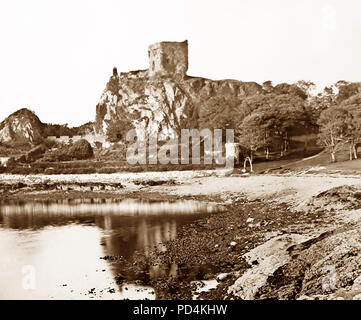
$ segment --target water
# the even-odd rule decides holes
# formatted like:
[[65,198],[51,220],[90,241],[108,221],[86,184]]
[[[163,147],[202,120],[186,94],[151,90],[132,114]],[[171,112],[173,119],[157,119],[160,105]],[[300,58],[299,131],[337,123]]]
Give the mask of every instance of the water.
[[[191,201],[163,202],[153,202],[130,200],[117,201],[108,199],[78,199],[78,200],[10,202],[0,202],[0,299],[139,299],[143,298],[152,299],[157,298],[152,288],[138,285],[136,275],[121,284],[116,284],[116,277],[125,272],[120,264],[115,263],[109,259],[100,259],[107,256],[120,256],[129,261],[137,250],[147,256],[154,245],[160,250],[166,250],[163,242],[177,237],[177,228],[205,215],[216,211],[217,207],[208,204]],[[149,280],[161,276],[177,276],[178,265],[160,265],[154,264],[144,271]]]

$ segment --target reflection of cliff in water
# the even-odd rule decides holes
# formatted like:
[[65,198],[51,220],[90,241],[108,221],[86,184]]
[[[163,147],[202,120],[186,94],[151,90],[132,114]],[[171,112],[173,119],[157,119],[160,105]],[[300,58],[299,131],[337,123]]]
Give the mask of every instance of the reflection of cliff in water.
[[[100,226],[106,230],[102,242],[105,257],[110,256],[122,257],[122,261],[126,260],[131,261],[134,252],[138,250],[148,257],[151,249],[156,248],[161,251],[165,251],[166,249],[164,242],[175,239],[177,234],[177,226],[194,220],[194,216],[187,219],[171,218],[162,217],[162,219],[153,218],[125,219],[119,220],[109,216],[102,221],[104,225]],[[149,264],[146,270],[141,270],[141,279],[153,279],[166,276],[177,277],[177,265],[163,265],[159,263]],[[113,273],[116,278],[119,275],[125,275],[123,268],[123,264],[115,262],[109,261]],[[126,275],[128,279],[133,280],[138,279],[140,275],[131,273]]]
[[80,224],[89,224],[96,223],[103,220],[104,216],[120,217],[121,218],[154,217],[167,216],[172,217],[180,215],[191,215],[209,213],[219,210],[218,206],[196,201],[157,202],[147,201],[142,201],[131,199],[122,200],[108,199],[73,199],[71,200],[43,201],[4,201],[0,203],[0,224],[7,228],[18,229],[37,229],[49,226],[65,225],[73,223]]
[[148,256],[149,248],[156,247],[160,250],[165,250],[163,243],[166,241],[175,239],[177,230],[177,221],[182,224],[191,219],[172,218],[166,217],[159,218],[139,217],[135,218],[131,217],[122,217],[106,216],[104,219],[96,221],[97,226],[105,230],[102,244],[105,246],[106,251],[106,255],[113,256],[118,256],[129,257],[134,250],[144,250],[145,255]]
[[131,216],[148,215],[165,215],[182,214],[205,213],[215,212],[220,209],[215,205],[204,202],[188,200],[168,201],[148,201],[133,199],[126,199],[122,200],[114,199],[99,199],[72,199],[48,201],[4,201],[0,202],[0,212],[2,215],[13,214],[22,214],[37,215],[37,214],[54,216],[61,215],[72,216],[95,215],[103,215],[107,214]]

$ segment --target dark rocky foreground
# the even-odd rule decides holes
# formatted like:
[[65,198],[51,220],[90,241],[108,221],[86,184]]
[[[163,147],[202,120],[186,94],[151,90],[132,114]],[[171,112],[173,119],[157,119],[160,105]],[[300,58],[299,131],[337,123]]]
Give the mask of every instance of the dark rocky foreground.
[[[132,261],[123,261],[118,257],[113,259],[112,263],[121,264],[125,273],[118,277],[120,282],[135,275],[144,284],[150,285],[155,288],[158,299],[192,299],[197,288],[195,280],[202,280],[205,284],[211,279],[217,279],[216,288],[200,293],[197,298],[210,299],[357,299],[361,297],[361,274],[360,263],[361,243],[360,239],[361,226],[358,221],[359,212],[351,210],[350,201],[357,207],[361,204],[357,190],[353,187],[340,187],[321,194],[312,199],[308,205],[310,210],[294,211],[285,203],[281,204],[274,202],[258,200],[250,202],[240,197],[232,199],[232,203],[225,212],[219,213],[198,221],[181,229],[176,240],[165,243],[167,251],[154,249],[147,258],[139,251]],[[166,272],[156,279],[150,279],[148,272],[150,266],[178,265],[177,275],[173,276]],[[329,208],[323,208],[323,204],[315,204],[315,199],[328,203]],[[348,211],[339,210],[342,203],[347,204]],[[335,194],[339,195],[335,201]]]

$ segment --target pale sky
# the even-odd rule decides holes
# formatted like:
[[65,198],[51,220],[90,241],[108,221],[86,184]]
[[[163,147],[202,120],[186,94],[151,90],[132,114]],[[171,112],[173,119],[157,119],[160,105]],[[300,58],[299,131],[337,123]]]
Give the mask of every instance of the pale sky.
[[148,68],[147,48],[149,44],[160,41],[189,41],[189,75],[206,77],[214,79],[235,79],[260,83],[271,79],[274,83],[310,80],[321,86],[341,80],[361,81],[361,0],[196,0],[177,1],[165,0],[99,0],[95,1],[65,0],[60,1],[40,0],[0,0],[0,120],[21,107],[27,107],[35,111],[43,122],[79,124],[94,120],[96,105],[115,65],[121,72]]

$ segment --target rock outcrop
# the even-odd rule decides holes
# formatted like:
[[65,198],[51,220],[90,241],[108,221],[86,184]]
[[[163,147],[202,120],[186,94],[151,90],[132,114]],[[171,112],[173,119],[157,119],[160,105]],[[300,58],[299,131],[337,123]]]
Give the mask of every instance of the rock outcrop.
[[12,147],[16,147],[16,145],[29,143],[35,145],[42,143],[45,138],[48,138],[59,143],[69,143],[70,138],[75,137],[82,137],[93,144],[99,138],[94,135],[94,122],[89,122],[77,127],[69,127],[66,125],[43,123],[34,112],[26,108],[22,108],[8,116],[7,118],[0,123],[0,142],[8,145]]
[[309,210],[304,211],[304,215],[321,214],[323,219],[313,226],[312,231],[305,232],[304,224],[297,228],[298,233],[288,233],[277,236],[256,247],[243,256],[250,266],[228,289],[228,294],[236,298],[241,299],[316,300],[361,300],[361,271],[359,267],[361,262],[361,227],[360,188],[355,186],[341,186],[324,191],[315,196],[308,202]]
[[119,73],[115,69],[102,94],[96,110],[96,132],[105,134],[109,123],[126,117],[131,120],[135,128],[145,130],[146,134],[159,133],[160,137],[174,134],[182,128],[195,128],[194,121],[197,117],[199,105],[211,98],[218,96],[241,99],[250,95],[262,92],[262,87],[255,82],[243,82],[235,80],[214,80],[198,77],[190,77],[185,74],[188,67],[188,57],[185,43],[166,42],[150,46],[150,69]]
[[0,123],[0,143],[17,143],[30,142],[32,143],[41,140],[42,136],[43,124],[35,114],[35,113],[26,108],[22,108],[8,116],[5,120]]
[[274,238],[255,248],[245,255],[246,260],[252,267],[245,272],[228,290],[228,294],[231,294],[244,300],[253,300],[260,289],[267,284],[268,278],[274,274],[278,269],[289,263],[291,259],[288,250],[293,245],[301,243],[309,239],[308,237],[296,234],[292,234],[288,235],[282,235]]

